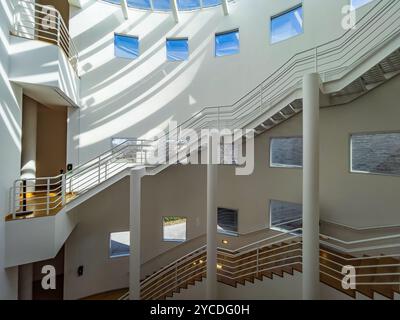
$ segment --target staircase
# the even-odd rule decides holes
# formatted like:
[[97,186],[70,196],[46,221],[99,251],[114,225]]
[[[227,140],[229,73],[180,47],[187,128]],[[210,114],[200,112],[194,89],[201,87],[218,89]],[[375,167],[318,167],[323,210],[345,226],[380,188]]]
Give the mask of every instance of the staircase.
[[[342,247],[340,251],[331,249],[332,244],[326,241],[326,236],[321,235],[320,256],[320,282],[353,298],[359,293],[373,300],[375,293],[390,299],[394,299],[396,293],[400,295],[400,254],[396,253],[383,255],[379,254],[373,254],[358,256],[346,254],[346,248]],[[294,233],[301,232],[301,228],[278,234],[242,247],[234,251],[218,248],[217,278],[220,283],[236,288],[240,285],[257,281],[272,280],[276,277],[284,277],[284,275],[293,275],[295,271],[302,272],[302,236]],[[162,300],[172,297],[183,290],[200,282],[206,277],[206,247],[203,246],[146,277],[141,283],[141,298],[145,300]],[[356,270],[356,289],[343,289],[342,284],[342,266],[353,265]],[[370,238],[362,241],[358,251],[365,252],[371,251],[370,247],[365,244],[372,242],[377,242],[376,238]],[[394,247],[392,245],[383,245],[380,250]],[[128,292],[120,298],[128,299]],[[334,242],[339,239],[331,238]],[[393,237],[400,237],[398,234]]]
[[[170,164],[179,162],[183,150],[191,144],[179,144],[179,133],[184,129],[190,128],[195,130],[201,138],[200,131],[205,128],[254,129],[256,134],[268,130],[302,111],[302,80],[304,75],[311,72],[318,72],[321,78],[322,108],[350,102],[387,81],[400,73],[400,2],[396,0],[381,0],[357,21],[356,28],[345,32],[341,37],[305,51],[297,53],[255,88],[232,105],[226,106],[206,107],[181,124],[178,128],[156,141],[134,139],[129,140],[68,172],[54,177],[43,177],[27,180],[16,180],[10,191],[10,211],[7,217],[6,227],[11,230],[6,235],[6,245],[11,253],[26,252],[26,246],[18,243],[12,234],[18,233],[16,222],[32,217],[55,217],[60,212],[67,213],[94,195],[128,175],[131,169],[146,167],[147,174],[154,175],[167,168]],[[165,139],[170,156],[167,163],[149,164],[148,154],[160,143],[161,139]],[[75,221],[69,221],[68,231],[57,242],[55,250],[60,246],[74,226]],[[27,257],[23,259],[11,259],[7,266],[30,262]],[[54,230],[62,222],[55,220],[51,223]],[[24,231],[29,226],[25,222]],[[26,244],[30,243],[30,239],[26,239]]]
[[[43,216],[59,211],[66,205],[68,211],[128,174],[129,170],[136,167],[146,167],[147,174],[152,175],[159,173],[173,163],[178,163],[182,155],[182,150],[190,145],[179,142],[179,133],[186,128],[194,129],[201,138],[200,130],[206,128],[225,128],[233,130],[243,128],[254,129],[256,134],[268,130],[302,111],[302,79],[305,74],[312,72],[319,72],[322,83],[322,108],[350,102],[394,77],[400,73],[400,2],[395,0],[381,0],[357,21],[356,28],[345,32],[341,37],[305,51],[296,54],[254,89],[230,106],[206,107],[184,122],[176,129],[157,140],[142,140],[136,139],[128,140],[69,172],[55,177],[38,178],[30,180],[16,180],[10,192],[10,220],[23,216],[24,207],[20,203],[28,198],[32,205],[29,211],[33,211],[33,217],[39,210]],[[170,155],[166,163],[149,164],[148,155],[162,140],[168,141],[165,147]],[[35,195],[36,189],[27,198],[27,192],[23,185],[25,183],[32,184],[49,194],[55,192],[56,198],[41,195]]]

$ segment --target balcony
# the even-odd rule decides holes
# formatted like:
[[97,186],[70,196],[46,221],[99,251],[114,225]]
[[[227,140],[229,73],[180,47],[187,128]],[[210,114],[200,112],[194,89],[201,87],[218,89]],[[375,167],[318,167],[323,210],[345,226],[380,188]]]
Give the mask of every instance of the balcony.
[[10,80],[24,88],[24,93],[33,99],[45,105],[79,107],[79,58],[78,51],[72,39],[59,11],[50,6],[40,5],[28,0],[16,0],[14,4],[14,24],[11,31]]

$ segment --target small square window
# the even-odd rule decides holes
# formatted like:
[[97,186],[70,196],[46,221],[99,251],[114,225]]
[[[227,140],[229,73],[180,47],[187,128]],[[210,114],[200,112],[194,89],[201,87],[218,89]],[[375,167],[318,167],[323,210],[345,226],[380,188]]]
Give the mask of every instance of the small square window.
[[139,54],[139,41],[138,37],[127,35],[115,34],[114,37],[114,52],[115,56],[121,58],[134,59],[138,58]]
[[181,61],[188,60],[189,56],[189,47],[188,40],[189,39],[186,38],[182,39],[167,39],[166,43],[167,57],[168,61]]
[[373,1],[374,0],[350,0],[352,9],[357,9]]
[[187,220],[185,217],[173,216],[166,216],[164,217],[163,218],[163,240],[166,241],[178,242],[182,242],[186,241],[186,226]]
[[224,56],[226,56],[236,54],[240,52],[239,34],[239,30],[234,30],[227,32],[219,33],[215,35],[215,56],[219,57]]
[[234,236],[238,236],[238,211],[236,210],[224,208],[218,208],[217,219],[217,229],[218,233]]
[[[288,231],[302,228],[302,204],[286,202],[285,201],[271,200],[270,203],[270,227],[271,229]],[[301,230],[297,230],[294,232],[301,232]]]
[[272,138],[270,142],[270,167],[302,168],[303,162],[303,141],[302,137],[283,137],[279,138]]
[[303,32],[303,9],[301,5],[281,14],[271,18],[271,43],[273,44],[290,38],[300,34]]
[[110,257],[113,258],[119,257],[128,256],[130,252],[130,233],[129,231],[126,231],[122,232],[114,232],[110,234],[110,240],[109,247]]

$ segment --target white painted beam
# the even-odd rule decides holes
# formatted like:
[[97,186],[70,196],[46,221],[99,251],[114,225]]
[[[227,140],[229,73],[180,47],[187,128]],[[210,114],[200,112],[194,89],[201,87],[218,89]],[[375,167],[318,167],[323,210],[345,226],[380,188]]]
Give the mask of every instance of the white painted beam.
[[123,14],[123,15],[126,21],[129,17],[128,12],[127,0],[121,0],[121,6]]
[[222,0],[222,5],[223,11],[225,16],[229,15],[229,9],[228,0]]
[[180,22],[179,21],[179,14],[178,9],[177,0],[170,0],[170,5],[173,17],[176,23]]

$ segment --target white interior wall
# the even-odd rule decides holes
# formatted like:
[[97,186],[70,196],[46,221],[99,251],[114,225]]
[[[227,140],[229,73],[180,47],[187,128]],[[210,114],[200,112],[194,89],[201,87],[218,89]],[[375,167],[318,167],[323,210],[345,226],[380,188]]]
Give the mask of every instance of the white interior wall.
[[[348,105],[321,109],[321,219],[330,220],[356,227],[362,227],[400,224],[398,212],[398,192],[400,185],[400,177],[349,173],[349,141],[350,133],[359,132],[398,130],[398,121],[400,113],[397,103],[397,92],[400,85],[400,77],[398,77]],[[198,237],[205,234],[206,214],[206,166],[172,166],[155,176],[143,177],[142,194],[142,261],[147,262],[165,252],[171,257],[178,257],[200,246],[204,240]],[[76,209],[76,213],[81,222],[66,243],[66,274],[65,283],[66,297],[75,298],[127,286],[128,258],[108,259],[108,232],[129,230],[128,178],[104,191]],[[219,170],[219,184],[218,205],[239,210],[239,233],[244,234],[268,227],[269,200],[274,199],[301,203],[301,185],[302,169],[269,168],[269,142],[271,137],[302,135],[301,114],[255,138],[256,149],[255,170],[251,176],[235,176],[233,166],[221,166]],[[175,242],[162,242],[162,217],[166,215],[179,215],[187,217],[187,240],[200,239],[193,242],[193,248],[189,245],[181,246]],[[81,262],[87,266],[86,278],[77,278],[74,271]],[[147,274],[157,269],[157,264],[149,262],[149,268],[145,268]]]
[[[129,20],[124,20],[121,7],[95,0],[86,0],[82,9],[71,7],[70,22],[71,33],[80,52],[82,108],[79,115],[80,127],[72,134],[79,139],[79,148],[70,151],[69,160],[84,162],[110,148],[111,136],[130,137],[141,137],[150,135],[152,129],[166,126],[170,120],[183,121],[204,107],[231,104],[253,88],[297,52],[336,38],[344,32],[341,26],[342,8],[349,0],[304,0],[304,34],[271,46],[269,39],[269,18],[298,4],[300,0],[269,1],[261,0],[252,0],[250,6],[248,0],[238,0],[230,4],[230,16],[224,16],[220,6],[197,11],[180,13],[180,22],[176,25],[170,13],[152,13],[148,11],[129,9]],[[214,57],[214,32],[240,28],[240,54],[221,58]],[[114,32],[139,36],[141,56],[135,60],[119,59],[114,57],[113,42]],[[189,62],[166,62],[165,44],[166,37],[189,37],[190,49]],[[373,4],[369,4],[357,12],[361,16]],[[71,153],[80,152],[79,157]]]
[[4,269],[4,259],[5,249],[4,245],[5,229],[5,222],[4,217],[9,209],[9,190],[14,180],[18,178],[20,174],[21,149],[22,95],[22,90],[17,86],[10,83],[8,79],[9,67],[9,56],[10,52],[9,35],[10,25],[12,21],[12,10],[10,1],[6,0],[1,0],[0,3],[0,144],[1,148],[0,157],[0,259],[0,300],[5,299],[17,299],[18,284],[17,280],[18,274],[17,268],[12,268]]

